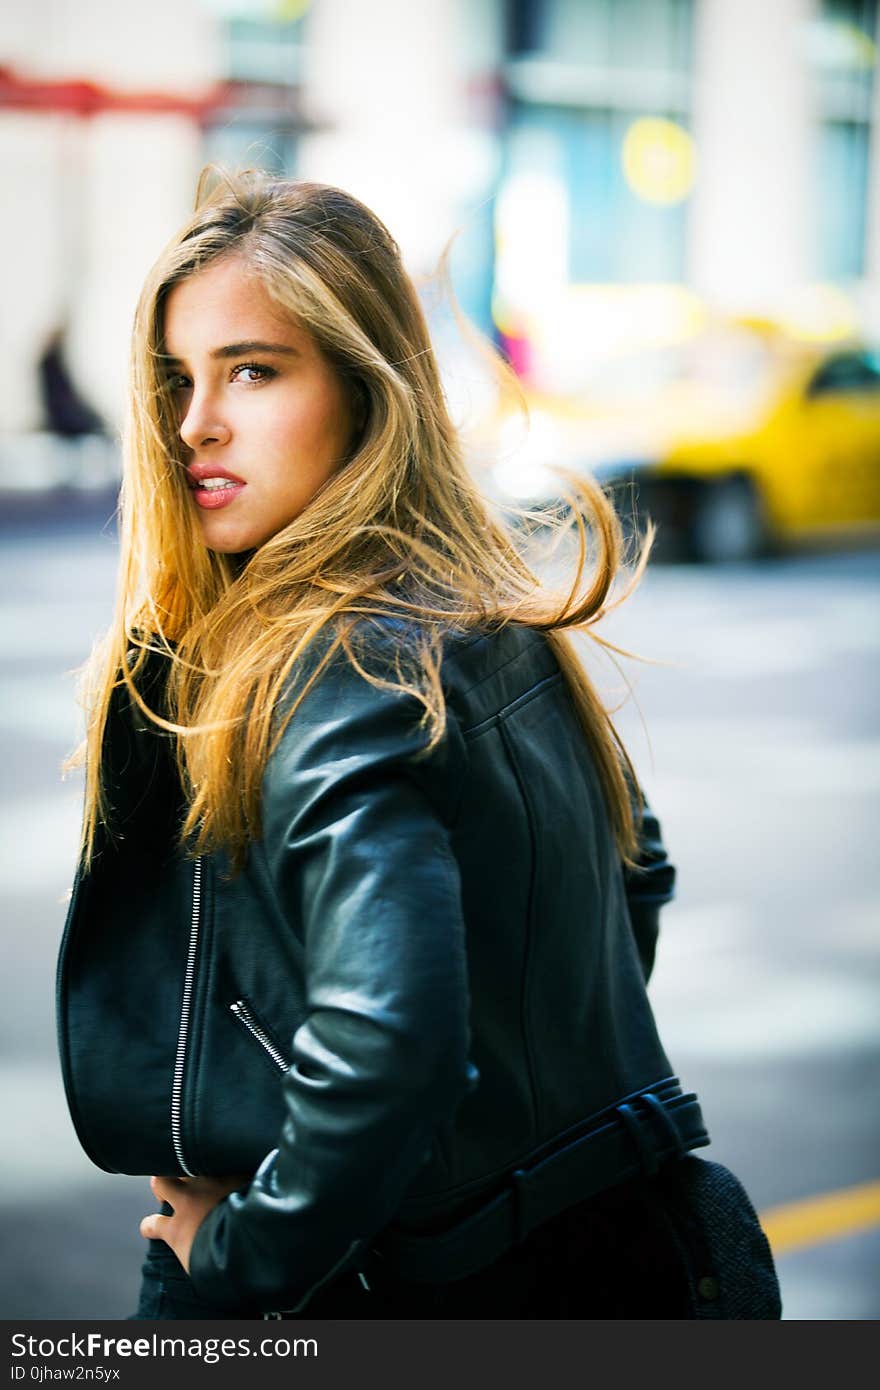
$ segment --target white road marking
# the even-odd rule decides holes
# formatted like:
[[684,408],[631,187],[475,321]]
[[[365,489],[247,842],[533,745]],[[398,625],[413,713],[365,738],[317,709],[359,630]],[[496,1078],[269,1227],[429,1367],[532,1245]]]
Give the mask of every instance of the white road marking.
[[716,902],[685,906],[674,901],[661,911],[661,944],[655,979],[666,981],[667,972],[672,983],[678,970],[697,960],[715,959],[728,955],[736,956],[754,928],[754,915],[746,904],[737,902]]
[[708,783],[724,782],[720,789],[730,798],[747,793],[753,796],[759,786],[766,795],[785,797],[804,794],[841,797],[875,794],[880,788],[880,738],[836,740],[809,733],[806,723],[789,730],[781,720],[775,732],[758,721],[732,719],[711,721],[654,720],[650,727],[654,763],[662,768],[686,769],[686,775],[665,775],[663,785],[681,784],[682,794],[691,796],[691,807],[701,804]]
[[781,1060],[854,1052],[880,1045],[880,1015],[877,984],[859,976],[846,978],[795,968],[787,977],[764,978],[752,962],[737,972],[729,960],[713,971],[697,964],[691,972],[679,967],[674,982],[660,976],[650,992],[665,1046],[673,1056],[738,1061],[765,1061],[769,1067]]
[[[33,1203],[38,1192],[47,1198],[70,1191],[72,1187],[99,1186],[112,1180],[108,1175],[94,1166],[81,1149],[70,1119],[59,1068],[55,1065],[26,1065],[19,1060],[5,1063],[0,1069],[0,1092],[4,1115],[11,1121],[5,1125],[0,1168],[2,1179],[0,1205],[13,1206],[20,1200]],[[130,1178],[126,1181],[144,1184],[147,1213],[151,1200],[145,1178]]]
[[[835,910],[834,919],[828,930],[828,945],[835,957],[846,961],[851,968],[853,957],[864,956],[876,972],[880,969],[880,902],[876,899],[872,901],[853,900],[842,900]],[[878,997],[878,1014],[880,1014],[880,997]]]
[[725,680],[752,679],[763,675],[788,673],[813,669],[824,664],[829,658],[829,643],[815,619],[753,619],[740,623],[726,623],[721,627],[710,627],[701,633],[699,645],[686,667],[692,672],[708,674]]
[[779,792],[786,795],[815,794],[833,797],[874,794],[880,791],[880,739],[865,740],[844,743],[827,743],[816,746],[800,747],[781,743],[762,751],[764,775],[774,783]]
[[[840,945],[840,967],[825,968],[793,958],[786,974],[759,964],[757,938],[762,926],[745,903],[718,901],[665,909],[655,971],[649,991],[664,1043],[674,1057],[767,1061],[769,1066],[780,1059],[850,1051],[880,1046],[880,1009],[878,1005],[878,905],[861,901],[839,904],[829,925],[829,951],[836,959]],[[853,973],[853,955],[865,956],[867,969]]]
[[65,787],[56,794],[37,798],[23,799],[5,804],[0,809],[0,879],[5,893],[18,894],[35,893],[45,900],[58,901],[70,886],[74,874],[82,812],[82,790]]
[[[836,597],[820,592],[813,601],[805,587],[793,586],[784,597],[801,612],[780,613],[748,612],[742,590],[719,591],[715,601],[707,598],[704,590],[692,596],[675,585],[667,593],[668,583],[652,592],[650,601],[639,605],[639,594],[633,596],[634,608],[625,605],[597,630],[625,648],[672,664],[671,672],[720,678],[726,681],[813,670],[835,665],[842,656],[880,651],[880,607],[874,595],[851,592]],[[730,613],[731,594],[736,595],[738,612]],[[657,649],[657,628],[663,632],[663,649]],[[664,615],[674,604],[674,621]]]
[[70,748],[83,736],[84,717],[77,702],[73,678],[57,674],[38,674],[0,677],[0,729],[37,738],[53,741]]
[[0,648],[4,661],[51,657],[52,663],[80,665],[89,654],[91,644],[102,632],[99,604],[53,601],[41,603],[0,605]]

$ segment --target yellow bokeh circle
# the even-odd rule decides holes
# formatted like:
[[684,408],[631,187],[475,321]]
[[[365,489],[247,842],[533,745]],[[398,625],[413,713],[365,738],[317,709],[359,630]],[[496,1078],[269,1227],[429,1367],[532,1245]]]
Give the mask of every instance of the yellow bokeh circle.
[[696,169],[696,153],[693,139],[683,127],[667,118],[638,118],[629,126],[623,142],[622,158],[624,174],[629,185],[639,198],[649,202],[668,205],[683,201],[692,190]]

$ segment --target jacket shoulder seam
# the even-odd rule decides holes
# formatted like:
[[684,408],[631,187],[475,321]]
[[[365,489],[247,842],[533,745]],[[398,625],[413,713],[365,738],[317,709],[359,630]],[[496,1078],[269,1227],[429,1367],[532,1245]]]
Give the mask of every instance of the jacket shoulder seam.
[[[501,662],[485,675],[480,677],[471,684],[462,687],[461,694],[468,694],[492,679],[503,670],[517,662],[533,655],[535,650],[540,644],[536,641],[530,643]],[[453,651],[444,657],[444,664],[455,664],[459,655]],[[468,644],[466,651],[471,649],[476,644],[476,640]],[[549,647],[544,649],[549,651]]]
[[520,1021],[523,1049],[529,1084],[529,1091],[535,1135],[541,1132],[540,1088],[537,1083],[535,1060],[532,1054],[529,1008],[531,961],[535,931],[535,891],[538,872],[538,847],[539,841],[532,806],[527,793],[525,781],[510,734],[504,721],[500,719],[499,726],[502,743],[517,785],[528,829],[531,854],[526,921],[526,935],[524,944],[520,1004]]
[[492,714],[474,724],[461,728],[462,736],[468,738],[476,737],[512,714],[535,698],[563,680],[562,672],[557,671],[540,679],[532,686]]

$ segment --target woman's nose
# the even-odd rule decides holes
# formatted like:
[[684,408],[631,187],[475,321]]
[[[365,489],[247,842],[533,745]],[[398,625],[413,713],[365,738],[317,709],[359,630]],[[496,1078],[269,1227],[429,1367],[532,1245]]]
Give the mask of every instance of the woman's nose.
[[196,450],[215,444],[225,444],[231,436],[230,430],[217,416],[216,410],[212,410],[208,402],[200,404],[193,399],[181,423],[179,432],[182,441],[189,449]]

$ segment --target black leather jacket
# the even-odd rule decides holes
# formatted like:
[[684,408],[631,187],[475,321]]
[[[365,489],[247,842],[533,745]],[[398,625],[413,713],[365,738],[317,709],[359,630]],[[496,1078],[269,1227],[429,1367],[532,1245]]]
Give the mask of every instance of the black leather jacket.
[[388,1225],[433,1231],[470,1207],[555,1136],[671,1074],[646,996],[660,906],[672,896],[674,874],[650,811],[642,824],[642,873],[623,872],[612,838],[596,772],[555,658],[540,634],[511,625],[499,632],[451,641],[442,667],[448,704],[448,733],[430,757],[414,757],[425,742],[414,700],[374,688],[339,658],[308,695],[266,768],[262,832],[241,875],[231,878],[222,853],[192,861],[173,848],[180,796],[166,739],[133,724],[128,707],[113,710],[105,747],[120,839],[104,840],[95,867],[75,884],[57,971],[59,1044],[69,1106],[82,1146],[99,1168],[133,1174],[256,1174],[251,1184],[222,1202],[201,1225],[191,1253],[191,1276],[199,1296],[224,1307],[301,1308],[318,1285],[353,1263]]

